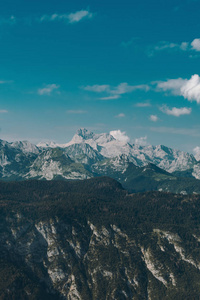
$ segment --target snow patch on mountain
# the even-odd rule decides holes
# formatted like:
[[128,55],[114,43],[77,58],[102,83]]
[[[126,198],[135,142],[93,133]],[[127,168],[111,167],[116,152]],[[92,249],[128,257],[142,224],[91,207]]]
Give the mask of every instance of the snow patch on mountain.
[[45,142],[41,142],[37,144],[37,147],[40,148],[55,148],[63,145],[60,145],[52,141],[47,141]]
[[62,175],[62,167],[61,169],[60,164],[61,163],[50,160],[45,162],[44,163],[39,170],[32,169],[27,176],[29,178],[40,177],[42,179],[51,180],[53,179],[55,175]]
[[31,153],[38,154],[39,152],[39,150],[37,146],[33,144],[28,141],[16,141],[10,144],[13,148],[21,150],[24,153]]
[[76,143],[64,148],[64,149],[68,156],[76,162],[78,162],[86,164],[92,164],[98,161],[100,161],[105,158],[96,150],[92,148],[89,144],[85,143],[81,143],[77,144]]
[[196,147],[193,149],[194,155],[197,161],[200,161],[200,147],[196,146],[198,147]]
[[195,165],[194,164],[192,175],[194,177],[197,179],[200,179],[200,163],[199,163]]

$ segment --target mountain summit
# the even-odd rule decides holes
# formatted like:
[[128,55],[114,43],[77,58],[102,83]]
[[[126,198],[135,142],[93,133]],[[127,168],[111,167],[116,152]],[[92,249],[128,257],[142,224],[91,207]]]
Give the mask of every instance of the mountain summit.
[[84,128],[79,128],[81,129],[78,129],[75,135],[75,136],[79,136],[83,138],[84,140],[91,139],[94,137],[94,133],[89,131],[90,130],[88,130]]

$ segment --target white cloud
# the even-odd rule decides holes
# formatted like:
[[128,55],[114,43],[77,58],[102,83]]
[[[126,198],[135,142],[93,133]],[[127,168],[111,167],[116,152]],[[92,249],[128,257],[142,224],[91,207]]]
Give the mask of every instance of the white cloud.
[[193,50],[198,51],[200,51],[200,38],[197,38],[193,40],[191,44]]
[[134,143],[139,145],[142,146],[146,146],[148,144],[147,141],[147,136],[143,136],[145,137],[136,138],[134,142]]
[[125,114],[123,113],[121,113],[115,116],[117,118],[124,118],[125,116]]
[[160,109],[162,112],[168,115],[172,115],[173,116],[178,117],[182,115],[187,115],[191,114],[192,109],[190,108],[183,107],[181,108],[174,107],[171,109],[170,109],[166,106],[162,106]]
[[187,51],[189,48],[189,43],[187,42],[182,42],[180,45],[180,49],[184,51]]
[[8,113],[8,110],[3,109],[1,110],[0,111],[1,115],[3,113]]
[[167,41],[162,41],[158,43],[154,48],[154,50],[159,51],[161,51],[167,49],[180,48],[180,45],[175,43],[165,42]]
[[182,96],[190,101],[197,101],[195,102],[200,103],[200,79],[199,75],[195,74],[181,87],[180,91]]
[[83,87],[83,89],[88,91],[100,93],[107,91],[108,93],[110,90],[110,86],[108,85],[95,85],[89,86],[90,85]]
[[126,132],[121,132],[121,130],[113,130],[115,131],[110,131],[110,135],[111,135],[117,140],[128,143],[130,140],[130,139],[126,134]]
[[84,19],[89,19],[93,17],[95,15],[87,10],[81,10],[74,13],[66,14],[55,14],[57,13],[50,15],[44,15],[38,20],[41,22],[62,21],[66,21],[69,23],[77,23]]
[[41,95],[51,95],[52,92],[60,87],[59,85],[53,84],[48,84],[50,85],[46,85],[44,88],[38,89],[38,94]]
[[165,91],[169,91],[173,94],[176,95],[180,95],[189,100],[190,101],[195,101],[198,103],[200,103],[200,79],[199,75],[195,74],[188,80],[188,79],[177,78],[179,79],[171,79],[164,82],[154,82],[151,84],[157,84],[157,89],[158,91],[162,90]]
[[114,94],[122,95],[123,94],[129,93],[135,90],[147,90],[145,91],[149,90],[149,86],[144,84],[142,85],[136,85],[132,86],[128,85],[125,81],[125,83],[121,83],[117,86],[112,89],[111,90],[110,92]]
[[66,112],[69,114],[84,114],[88,112],[84,110],[83,110],[67,110]]
[[86,86],[82,88],[85,90],[99,93],[104,92],[106,92],[117,95],[120,95],[132,92],[132,91],[140,89],[141,90],[149,90],[149,86],[144,84],[142,85],[135,85],[131,86],[127,84],[129,83],[123,82],[125,83],[120,83],[120,84],[114,87],[113,87],[109,85],[96,85],[98,84],[91,86]]
[[112,95],[110,96],[98,98],[101,100],[112,100],[120,98],[120,95]]
[[199,161],[200,161],[200,147],[198,146],[193,149],[193,150],[195,158]]
[[187,42],[175,43],[171,42],[163,41],[158,42],[156,45],[150,46],[149,47],[147,51],[147,54],[151,56],[155,54],[155,52],[162,51],[185,51],[190,52],[195,50],[195,51],[199,52],[200,50],[200,38],[196,38],[191,42]]
[[139,102],[141,103],[136,103],[135,106],[138,107],[143,107],[141,108],[146,107],[150,107],[151,106],[150,102]]
[[83,10],[79,11],[75,12],[77,13],[72,13],[68,15],[69,21],[71,23],[73,23],[81,21],[81,20],[86,18],[89,19],[93,17],[93,14],[91,13],[87,10]]
[[149,119],[154,122],[157,122],[158,120],[158,119],[157,115],[150,115]]
[[116,86],[106,85],[98,85],[98,84],[90,86],[90,85],[81,88],[85,89],[83,90],[99,93],[106,93],[107,95],[100,98],[98,99],[102,100],[106,100],[117,99],[121,97],[121,95],[125,94],[130,93],[136,90],[143,90],[147,91],[151,88],[149,86],[145,84],[139,85],[134,85],[132,86],[125,82],[126,83],[120,83],[120,84]]
[[200,137],[200,129],[198,128],[184,128],[168,127],[150,127],[150,130],[155,132],[164,133],[177,134],[182,135],[186,135],[196,137]]
[[155,45],[149,46],[147,50],[147,54],[150,56],[154,55],[157,52],[164,51],[168,51],[172,52],[177,51],[185,51],[190,50],[190,46],[188,42],[175,43],[166,41],[160,41]]
[[152,82],[152,84],[157,84],[157,90],[170,91],[174,94],[176,95],[180,95],[180,90],[183,85],[187,82],[187,79],[177,78],[179,79],[170,79],[166,81],[162,82],[164,81],[156,82]]

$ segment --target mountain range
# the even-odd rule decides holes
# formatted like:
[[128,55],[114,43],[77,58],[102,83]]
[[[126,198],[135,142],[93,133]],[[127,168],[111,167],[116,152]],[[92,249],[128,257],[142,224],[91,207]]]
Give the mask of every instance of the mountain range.
[[144,146],[129,143],[125,141],[118,140],[108,133],[96,134],[84,128],[78,130],[70,142],[63,144],[57,144],[53,142],[42,142],[37,145],[32,144],[27,141],[12,142],[0,141],[0,179],[6,181],[34,179],[49,180],[53,180],[57,179],[66,180],[85,179],[104,175],[109,176],[119,181],[127,189],[134,192],[150,190],[156,190],[173,192],[178,193],[200,193],[200,163],[192,154],[167,147],[162,145],[154,146],[150,145]]

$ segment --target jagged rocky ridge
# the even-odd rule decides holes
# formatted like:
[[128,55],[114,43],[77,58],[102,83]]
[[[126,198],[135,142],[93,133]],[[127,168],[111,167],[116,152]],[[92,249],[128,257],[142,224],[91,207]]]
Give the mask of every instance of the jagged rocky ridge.
[[181,193],[200,193],[200,188],[199,181],[194,179],[200,179],[200,164],[192,154],[187,153],[169,148],[161,145],[157,146],[139,146],[116,140],[112,135],[104,133],[102,134],[95,134],[85,129],[80,129],[69,143],[61,145],[52,142],[48,143],[41,143],[36,146],[28,142],[19,142],[9,143],[5,141],[0,141],[0,178],[3,180],[10,180],[42,179],[46,180],[61,179],[69,180],[78,179],[85,179],[98,176],[107,175],[119,181],[127,188],[131,191],[160,190]]
[[199,282],[200,278],[200,223],[199,219],[200,207],[200,195],[186,196],[155,192],[140,194],[129,194],[115,181],[106,177],[87,180],[70,182],[50,181],[27,181],[11,183],[0,183],[0,299],[66,299],[93,300],[150,299],[155,300],[164,299],[198,299],[200,292]]

